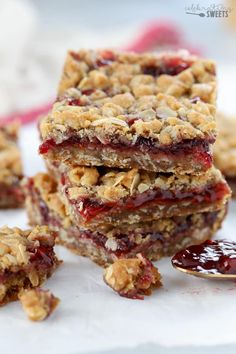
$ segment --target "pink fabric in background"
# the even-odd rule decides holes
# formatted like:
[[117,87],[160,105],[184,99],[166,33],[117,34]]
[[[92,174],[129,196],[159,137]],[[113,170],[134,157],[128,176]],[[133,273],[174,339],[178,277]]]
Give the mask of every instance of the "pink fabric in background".
[[[122,48],[123,50],[132,51],[140,53],[146,51],[151,51],[158,50],[162,49],[167,50],[187,49],[190,53],[195,54],[200,54],[201,51],[198,49],[193,47],[186,42],[179,28],[173,24],[167,21],[154,21],[156,22],[149,23],[145,25],[140,29],[140,33],[138,34],[136,39],[130,44]],[[29,123],[35,120],[40,116],[47,113],[50,109],[53,103],[54,102],[48,102],[48,103],[21,113],[15,113],[4,117],[0,117],[0,121],[2,124],[6,124],[17,119],[23,124]]]

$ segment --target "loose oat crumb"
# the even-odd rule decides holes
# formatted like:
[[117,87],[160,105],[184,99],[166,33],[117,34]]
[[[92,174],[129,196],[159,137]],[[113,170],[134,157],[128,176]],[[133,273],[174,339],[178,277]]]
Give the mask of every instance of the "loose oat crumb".
[[158,288],[162,286],[161,279],[161,275],[151,262],[141,254],[137,254],[137,258],[124,259],[120,259],[116,261],[111,265],[105,269],[104,275],[104,279],[105,283],[122,296],[134,299],[144,299],[143,295],[151,295],[153,289]]
[[45,319],[51,315],[51,314],[55,309],[59,303],[60,302],[59,298],[55,297],[49,290],[43,290],[39,288],[36,288],[31,290],[22,292],[22,294],[20,294],[19,298],[24,310],[28,316],[29,319],[33,321],[41,321]]

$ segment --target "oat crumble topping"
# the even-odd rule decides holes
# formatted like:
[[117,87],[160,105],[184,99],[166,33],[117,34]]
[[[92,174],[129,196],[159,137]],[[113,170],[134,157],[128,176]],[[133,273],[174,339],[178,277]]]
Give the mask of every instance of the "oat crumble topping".
[[54,105],[50,114],[42,120],[40,128],[43,140],[53,138],[58,144],[74,131],[81,137],[87,136],[91,138],[95,136],[101,139],[106,136],[121,135],[125,141],[134,144],[138,136],[154,139],[157,144],[168,145],[187,139],[205,139],[214,140],[216,135],[215,117],[215,93],[216,89],[215,76],[215,67],[212,61],[184,55],[183,60],[189,60],[191,64],[187,69],[174,76],[161,74],[156,78],[147,74],[142,74],[142,68],[151,65],[178,57],[182,58],[180,54],[166,54],[159,56],[151,54],[114,53],[116,60],[106,65],[99,66],[96,70],[90,70],[102,52],[81,50],[77,54],[69,52],[59,89],[60,95],[59,100]]
[[48,246],[54,246],[54,237],[47,226],[37,226],[31,230],[24,231],[16,227],[12,228],[5,226],[0,229],[0,270],[13,270],[17,267],[26,266],[29,262],[31,254],[30,250],[41,245]]
[[128,196],[136,195],[155,188],[159,188],[163,190],[181,190],[199,188],[222,181],[223,181],[220,171],[213,167],[205,173],[201,175],[189,175],[165,174],[133,169],[127,171],[123,171],[112,169],[79,166],[69,170],[67,175],[69,180],[68,194],[70,199],[76,199],[82,196],[87,196],[106,201],[115,201]]
[[161,276],[157,269],[153,265],[150,261],[140,254],[137,254],[137,258],[127,259],[120,259],[116,261],[111,265],[105,269],[104,274],[104,280],[113,290],[117,292],[122,296],[133,298],[143,298],[142,295],[151,295],[153,288],[158,288],[162,286],[161,280]]

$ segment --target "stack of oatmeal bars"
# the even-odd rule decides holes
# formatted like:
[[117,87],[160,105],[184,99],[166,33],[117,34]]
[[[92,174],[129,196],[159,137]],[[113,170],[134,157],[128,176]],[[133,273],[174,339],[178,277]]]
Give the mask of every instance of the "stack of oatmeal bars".
[[47,165],[48,174],[40,173],[25,182],[26,203],[31,224],[46,224],[59,231],[59,242],[79,254],[87,256],[99,264],[104,265],[120,258],[128,258],[140,253],[152,260],[171,254],[184,247],[201,242],[211,237],[220,226],[226,213],[227,202],[230,196],[230,189],[219,171],[212,165],[212,146],[216,138],[215,107],[216,91],[215,66],[212,61],[195,57],[184,52],[157,54],[140,54],[105,51],[81,50],[68,53],[59,87],[57,100],[49,114],[40,121],[40,131],[42,142],[39,150]]

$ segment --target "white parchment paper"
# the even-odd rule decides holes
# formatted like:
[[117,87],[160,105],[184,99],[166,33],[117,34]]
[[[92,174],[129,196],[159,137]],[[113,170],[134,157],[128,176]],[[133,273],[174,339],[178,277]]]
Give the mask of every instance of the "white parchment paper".
[[[12,303],[0,309],[0,337],[1,353],[17,354],[34,353],[66,354],[87,353],[122,347],[131,347],[149,342],[167,346],[194,345],[211,345],[231,343],[236,343],[235,329],[236,307],[236,283],[231,281],[224,282],[214,281],[208,281],[184,275],[173,269],[169,258],[156,262],[163,277],[164,287],[143,301],[121,298],[103,283],[102,276],[103,271],[89,260],[72,254],[61,247],[57,247],[57,254],[65,262],[52,278],[46,283],[45,287],[51,289],[61,300],[59,307],[47,321],[40,323],[32,323],[27,319],[18,302]],[[26,172],[29,175],[44,169],[44,165],[37,153],[38,139],[35,126],[27,126],[22,131],[21,140]],[[236,202],[230,204],[229,213],[222,230],[216,234],[218,238],[236,239]],[[0,225],[27,227],[27,219],[24,211],[2,211],[0,215]],[[228,90],[229,96],[232,91]],[[227,100],[229,97],[224,93]]]

